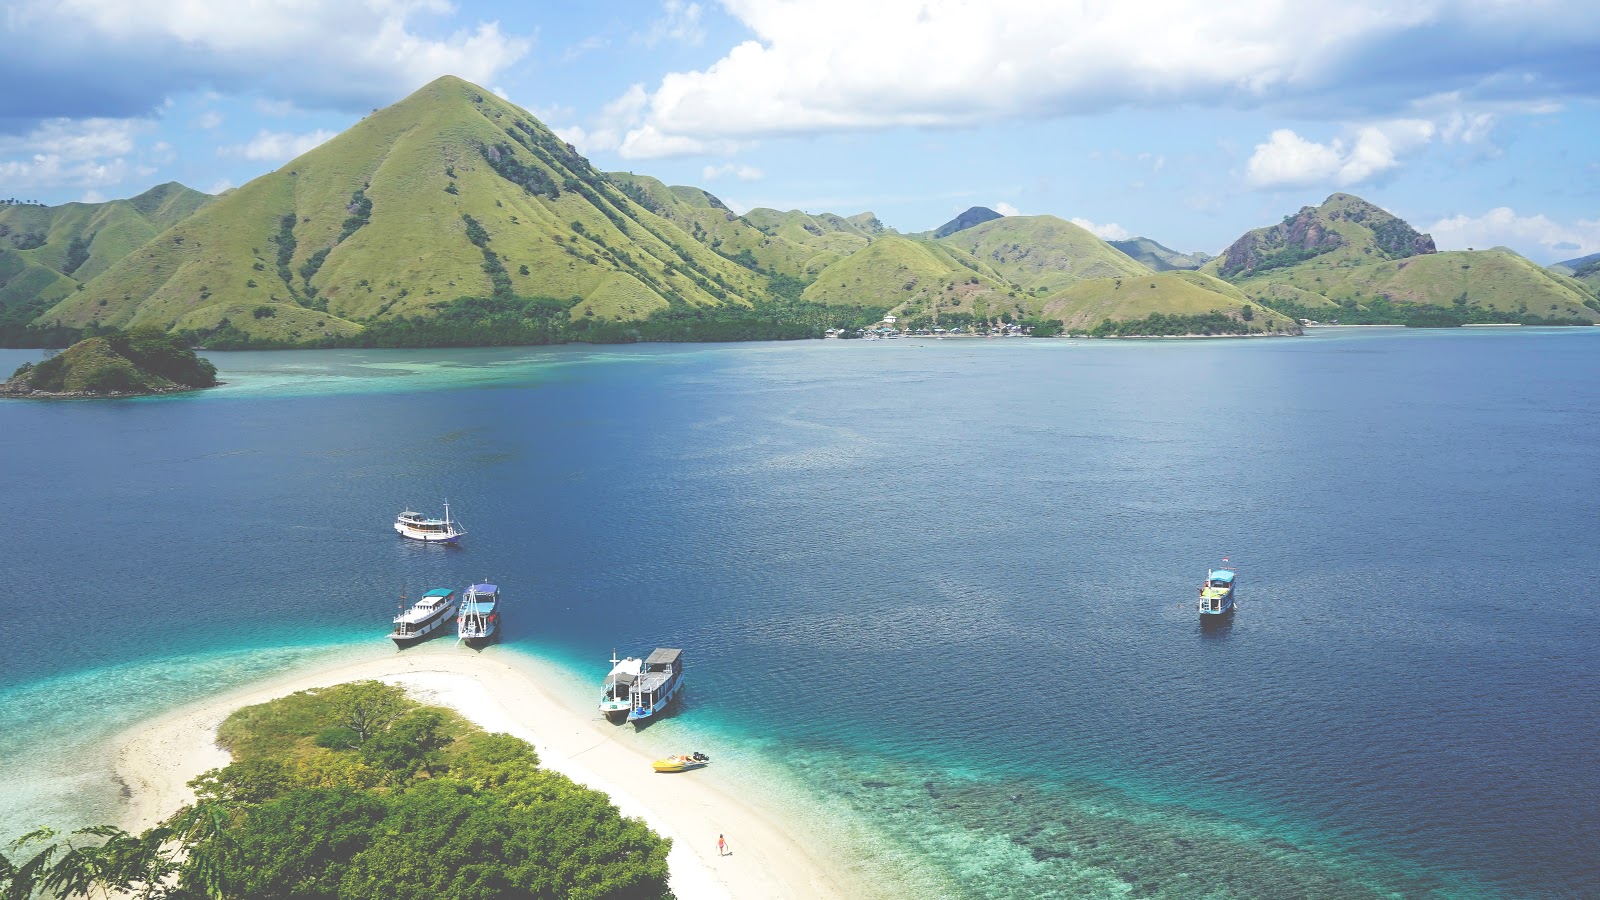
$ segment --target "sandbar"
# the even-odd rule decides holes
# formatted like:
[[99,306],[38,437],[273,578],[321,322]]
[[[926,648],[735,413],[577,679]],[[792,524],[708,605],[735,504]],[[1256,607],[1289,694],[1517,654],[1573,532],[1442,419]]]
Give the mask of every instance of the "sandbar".
[[[400,653],[385,648],[308,667],[192,704],[130,729],[118,738],[115,772],[127,789],[119,825],[132,831],[150,827],[194,799],[186,783],[209,769],[227,765],[231,756],[216,744],[217,729],[233,710],[311,688],[370,679],[401,685],[422,702],[449,707],[488,731],[512,734],[535,745],[543,766],[608,795],[623,814],[641,819],[674,842],[668,858],[671,885],[678,898],[845,898],[864,893],[849,873],[797,839],[778,811],[756,809],[718,783],[714,767],[690,773],[656,774],[649,765],[656,755],[633,742],[633,726],[609,724],[598,712],[575,712],[542,684],[539,661],[510,652],[475,653],[441,640]],[[717,835],[726,833],[732,852],[718,855]]]

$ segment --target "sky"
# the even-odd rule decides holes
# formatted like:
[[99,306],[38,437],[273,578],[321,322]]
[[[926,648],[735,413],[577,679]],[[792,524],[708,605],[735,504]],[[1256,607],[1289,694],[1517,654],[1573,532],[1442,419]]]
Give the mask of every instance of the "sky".
[[737,212],[759,206],[851,215],[868,209],[901,233],[930,230],[970,206],[1068,218],[1108,239],[1145,235],[1177,250],[1217,253],[1240,235],[1342,191],[1367,198],[1433,235],[1441,250],[1508,246],[1542,264],[1600,252],[1600,3],[1559,0],[1495,0],[1313,3],[1258,0],[1115,3],[1108,0],[618,0],[606,3],[468,0],[239,0],[0,0],[0,197],[51,204],[127,197],[170,179],[216,194],[272,170],[442,74],[460,75],[529,110],[606,171],[631,171],[710,190]]

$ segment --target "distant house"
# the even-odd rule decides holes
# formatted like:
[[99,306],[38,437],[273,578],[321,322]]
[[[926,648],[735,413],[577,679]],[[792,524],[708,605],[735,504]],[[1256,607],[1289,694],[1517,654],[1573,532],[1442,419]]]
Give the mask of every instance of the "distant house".
[[884,324],[889,325],[894,325],[897,321],[897,317],[893,315],[886,315],[883,319]]

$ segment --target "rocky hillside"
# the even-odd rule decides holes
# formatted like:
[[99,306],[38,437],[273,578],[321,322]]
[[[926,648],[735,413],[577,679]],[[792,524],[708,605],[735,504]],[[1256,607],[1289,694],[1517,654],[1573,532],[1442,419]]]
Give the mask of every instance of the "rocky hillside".
[[1589,324],[1600,320],[1600,303],[1578,282],[1548,272],[1515,253],[1504,250],[1438,252],[1432,240],[1402,220],[1355,196],[1335,193],[1321,207],[1305,207],[1279,224],[1248,232],[1200,271],[1223,276],[1251,298],[1295,317],[1371,324],[1455,325],[1477,323]]
[[943,224],[933,231],[932,235],[935,239],[942,238],[995,219],[1002,218],[1002,214],[986,207],[975,206],[968,209],[953,219]]

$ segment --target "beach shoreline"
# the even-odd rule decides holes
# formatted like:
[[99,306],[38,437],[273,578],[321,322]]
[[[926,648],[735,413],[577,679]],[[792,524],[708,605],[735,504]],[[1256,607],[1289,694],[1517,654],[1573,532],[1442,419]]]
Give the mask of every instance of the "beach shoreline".
[[[136,831],[151,827],[194,799],[186,783],[209,769],[227,765],[231,756],[216,743],[217,727],[235,710],[303,690],[360,680],[379,680],[403,686],[419,701],[451,708],[488,731],[509,733],[536,746],[542,766],[608,795],[624,815],[639,818],[674,843],[668,858],[671,886],[680,900],[699,898],[844,898],[866,894],[842,867],[830,865],[825,855],[796,837],[797,829],[771,810],[756,809],[719,782],[714,768],[678,775],[659,775],[649,767],[656,754],[633,738],[633,728],[608,724],[596,711],[586,716],[562,702],[548,686],[555,672],[541,672],[540,661],[509,652],[477,654],[438,642],[398,653],[382,647],[371,653],[316,663],[176,709],[125,731],[115,742],[114,773],[124,790],[119,826]],[[732,853],[720,856],[716,841],[726,833]]]

